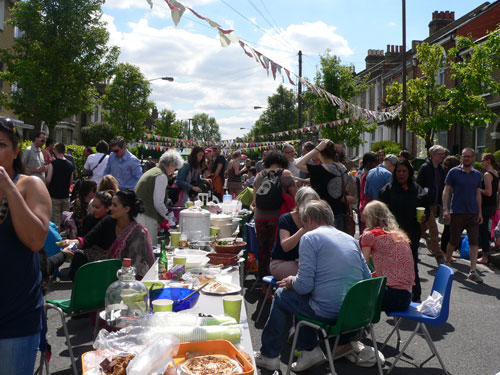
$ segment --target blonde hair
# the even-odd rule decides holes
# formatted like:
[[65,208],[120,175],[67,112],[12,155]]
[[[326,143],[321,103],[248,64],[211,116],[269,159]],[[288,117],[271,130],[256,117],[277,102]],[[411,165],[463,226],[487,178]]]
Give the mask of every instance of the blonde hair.
[[115,192],[119,191],[118,182],[114,176],[110,175],[105,175],[100,182],[97,187],[97,191],[107,191],[111,190]]
[[410,242],[407,235],[399,226],[394,216],[385,203],[376,200],[368,203],[364,209],[362,215],[364,221],[367,229],[379,228],[383,229],[386,233],[391,235],[396,242]]

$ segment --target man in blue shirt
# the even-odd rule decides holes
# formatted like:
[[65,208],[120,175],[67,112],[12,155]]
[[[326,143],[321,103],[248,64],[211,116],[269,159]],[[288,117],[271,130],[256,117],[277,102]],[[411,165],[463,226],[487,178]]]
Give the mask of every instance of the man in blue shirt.
[[[278,370],[280,366],[280,355],[283,337],[288,328],[292,316],[298,314],[317,320],[332,322],[336,320],[344,298],[349,288],[357,282],[372,277],[361,253],[358,242],[352,237],[334,228],[334,217],[330,207],[324,200],[310,201],[301,213],[301,219],[306,232],[301,239],[299,247],[299,269],[296,276],[289,276],[278,282],[279,288],[275,294],[269,318],[262,333],[262,345],[260,351],[255,353],[255,359],[257,366],[270,370]],[[305,326],[301,332],[296,348],[302,352],[297,361],[291,365],[294,372],[306,370],[327,360],[318,344],[317,335],[311,328]],[[347,355],[352,349],[348,337],[341,337],[335,357]]]
[[104,173],[105,175],[110,174],[116,178],[118,182],[120,190],[129,189],[134,189],[138,181],[142,175],[142,168],[138,159],[131,153],[127,149],[125,141],[121,135],[113,138],[109,144],[112,152],[109,156],[106,168]]
[[385,158],[382,164],[380,164],[375,168],[371,169],[368,173],[366,179],[365,189],[364,193],[371,199],[369,200],[375,200],[378,196],[381,189],[392,180],[392,176],[395,166],[399,160],[395,155],[389,154]]
[[[465,147],[462,151],[462,164],[451,169],[446,177],[442,200],[443,200],[443,214],[446,220],[450,221],[450,238],[447,246],[446,263],[450,265],[452,254],[457,247],[464,229],[466,229],[469,241],[470,249],[470,272],[468,278],[478,283],[482,283],[483,281],[476,271],[476,267],[478,251],[479,226],[482,222],[481,199],[481,194],[480,190],[482,177],[480,173],[472,167],[474,161],[475,153],[473,149]],[[449,209],[449,199],[451,192],[451,209]]]

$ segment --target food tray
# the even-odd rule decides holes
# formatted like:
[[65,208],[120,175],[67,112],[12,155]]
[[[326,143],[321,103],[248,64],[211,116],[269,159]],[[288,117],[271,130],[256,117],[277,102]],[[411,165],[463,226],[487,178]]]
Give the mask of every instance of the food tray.
[[211,340],[207,341],[203,341],[190,343],[181,343],[177,355],[173,357],[176,367],[185,361],[187,352],[199,352],[199,355],[203,355],[220,354],[225,355],[239,363],[243,370],[243,372],[233,374],[236,375],[250,375],[254,373],[254,368],[250,361],[237,349],[229,341],[223,340]]

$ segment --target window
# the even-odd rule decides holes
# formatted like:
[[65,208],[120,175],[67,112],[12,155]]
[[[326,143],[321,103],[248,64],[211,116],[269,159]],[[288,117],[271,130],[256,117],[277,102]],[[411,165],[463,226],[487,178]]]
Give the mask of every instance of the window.
[[15,39],[23,37],[24,33],[24,31],[20,30],[16,25],[14,28],[14,37]]
[[376,141],[376,131],[373,131],[371,134],[371,141],[374,142]]
[[475,150],[477,154],[482,154],[484,151],[486,147],[486,127],[480,127],[475,129]]
[[384,139],[383,136],[383,126],[378,126],[377,129],[378,137],[378,141],[380,141]]
[[438,133],[437,134],[437,141],[436,143],[446,148],[448,147],[448,132],[446,131],[442,131]]
[[5,10],[5,0],[0,0],[0,30],[3,31],[4,29]]

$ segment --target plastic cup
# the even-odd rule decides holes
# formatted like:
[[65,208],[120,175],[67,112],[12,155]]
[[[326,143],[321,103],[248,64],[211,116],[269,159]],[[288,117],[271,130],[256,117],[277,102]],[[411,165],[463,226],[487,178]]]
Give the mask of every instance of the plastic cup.
[[194,202],[190,201],[189,201],[185,203],[185,206],[188,208],[194,206]]
[[224,296],[223,299],[223,303],[224,313],[234,318],[238,323],[240,322],[240,318],[242,302],[242,296],[240,295],[237,295],[233,296]]
[[425,208],[423,207],[417,207],[416,210],[416,214],[417,220],[420,224],[422,217],[423,217],[425,212]]
[[171,246],[175,247],[179,246],[179,243],[181,232],[170,232],[170,236]]
[[152,302],[153,308],[154,313],[159,312],[172,311],[174,301],[167,299],[157,299]]
[[173,264],[176,265],[185,265],[186,263],[186,257],[182,256],[174,256],[173,259]]
[[217,235],[219,233],[220,229],[219,227],[210,227],[210,236],[213,237]]

